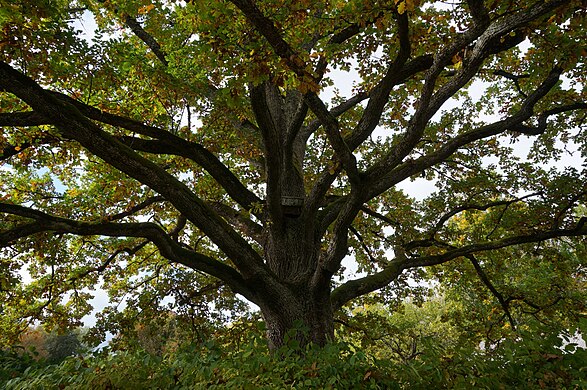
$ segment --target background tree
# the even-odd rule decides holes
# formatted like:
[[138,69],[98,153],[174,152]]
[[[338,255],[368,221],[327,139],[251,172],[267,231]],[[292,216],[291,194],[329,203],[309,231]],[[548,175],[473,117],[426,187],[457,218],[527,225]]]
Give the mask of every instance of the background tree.
[[[333,337],[334,314],[350,301],[381,288],[385,297],[411,292],[407,279],[435,278],[421,268],[469,260],[477,276],[500,301],[509,299],[491,281],[494,256],[504,263],[521,260],[510,246],[545,258],[587,235],[586,217],[574,213],[587,197],[584,159],[587,148],[585,133],[585,6],[583,1],[468,1],[448,5],[412,0],[385,2],[364,0],[324,2],[253,0],[171,2],[62,0],[10,3],[2,7],[0,87],[1,162],[0,203],[3,274],[3,296],[9,303],[3,313],[3,322],[24,327],[23,319],[37,318],[69,326],[91,310],[86,289],[102,282],[115,298],[137,307],[171,304],[187,310],[212,285],[218,282],[217,309],[231,310],[238,304],[234,292],[260,307],[272,348],[281,345],[287,330],[304,323],[310,340],[322,345]],[[409,197],[400,183],[421,177],[434,182],[437,190],[421,202]],[[338,78],[328,76],[333,69],[356,70],[356,81],[349,97],[336,90]],[[92,38],[84,37],[70,21],[93,17],[100,26]],[[349,252],[364,277],[345,281],[343,261]],[[517,158],[510,145],[523,140],[533,145],[527,159]],[[575,166],[551,167],[567,149],[575,150]],[[34,282],[24,285],[14,282],[25,263]],[[584,261],[563,271],[584,279]],[[510,306],[504,304],[505,316],[514,315]]]

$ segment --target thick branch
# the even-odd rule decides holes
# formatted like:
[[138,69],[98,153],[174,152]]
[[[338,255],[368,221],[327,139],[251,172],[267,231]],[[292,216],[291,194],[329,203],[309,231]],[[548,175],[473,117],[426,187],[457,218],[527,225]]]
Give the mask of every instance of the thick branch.
[[535,104],[549,92],[552,88],[558,82],[562,69],[555,67],[550,73],[543,83],[524,101],[519,111],[507,118],[460,135],[446,142],[437,152],[423,156],[415,160],[408,160],[389,171],[384,172],[380,171],[380,166],[375,166],[367,170],[367,174],[373,184],[369,186],[368,199],[370,199],[390,188],[394,185],[446,159],[461,147],[481,139],[496,135],[517,127],[532,116]]
[[[308,200],[308,209],[312,215],[316,213],[322,199],[341,170],[336,168],[334,174],[326,171],[319,177],[311,191]],[[413,60],[406,63],[402,69],[396,74],[397,80],[392,82],[398,85],[405,82],[411,77],[420,72],[424,71],[432,65],[432,56],[427,55],[418,57]],[[368,93],[359,93],[352,98],[329,111],[336,117],[343,114],[370,96]],[[305,140],[322,124],[317,118],[309,124],[301,133]],[[328,218],[320,223],[328,225],[335,219]],[[333,216],[332,212],[324,215]]]
[[262,84],[251,88],[251,103],[259,129],[262,135],[265,152],[267,183],[267,208],[277,224],[280,225],[282,216],[281,202],[282,190],[279,179],[283,176],[284,154],[282,141],[283,139],[283,127],[285,120],[280,104],[282,99],[280,93],[274,85],[268,82]]
[[23,112],[0,113],[0,127],[5,126],[13,126],[20,127],[37,126],[49,124],[49,120],[36,112],[32,111],[25,111]]
[[466,257],[471,254],[503,248],[516,245],[538,242],[563,237],[583,236],[587,234],[587,217],[582,217],[572,229],[559,229],[537,232],[533,234],[516,236],[488,242],[473,244],[458,248],[450,249],[441,254],[410,258],[400,256],[389,262],[387,267],[381,272],[358,279],[349,281],[335,289],[332,293],[332,303],[335,310],[341,308],[346,302],[357,297],[387,286],[401,274],[403,270],[412,268],[439,265],[460,257]]
[[319,99],[317,95],[313,93],[306,94],[306,101],[308,105],[321,122],[325,130],[330,143],[334,150],[338,160],[341,162],[349,178],[351,185],[355,186],[360,184],[360,174],[357,167],[356,159],[351,150],[340,134],[338,122],[334,116],[329,112],[323,102]]
[[22,99],[36,111],[52,120],[63,134],[77,141],[92,153],[98,156],[111,165],[161,194],[209,237],[219,248],[225,252],[247,278],[262,271],[262,260],[249,244],[212,210],[207,206],[181,182],[169,174],[165,170],[121,143],[86,118],[73,106],[57,99],[37,85],[34,81],[11,68],[8,64],[2,63],[0,67],[0,88],[10,92]]
[[123,137],[119,139],[132,149],[149,153],[175,155],[187,158],[195,162],[207,171],[227,193],[234,200],[246,210],[251,210],[255,204],[259,204],[263,201],[244,186],[240,181],[220,160],[204,147],[197,143],[186,141],[178,137],[172,139],[156,140],[147,140],[142,138],[132,137]]
[[[338,126],[334,127],[333,117],[320,117],[319,113],[312,109],[324,125],[331,143],[347,172],[352,188],[351,193],[346,202],[342,207],[335,223],[333,231],[333,236],[326,254],[320,261],[320,266],[316,271],[315,280],[323,279],[318,273],[333,273],[340,267],[340,263],[346,254],[347,240],[347,231],[360,209],[365,190],[361,185],[363,181],[356,167],[356,160],[351,151],[362,143],[371,133],[378,123],[393,87],[397,82],[397,74],[404,66],[410,54],[411,49],[410,45],[407,13],[397,16],[400,45],[399,52],[394,62],[390,66],[385,76],[374,89],[370,97],[369,102],[361,119],[347,140],[343,140],[338,131]],[[335,136],[341,137],[339,141]]]
[[18,239],[27,237],[38,232],[50,232],[80,235],[100,235],[118,237],[140,237],[145,238],[154,243],[162,255],[171,261],[181,264],[193,269],[204,272],[227,282],[236,292],[255,302],[254,295],[240,274],[233,268],[207,256],[187,249],[178,244],[157,225],[153,223],[141,223],[81,222],[53,216],[30,208],[0,202],[0,213],[5,213],[15,215],[34,220],[33,224],[26,225],[0,233],[0,248]]
[[[434,63],[428,72],[415,114],[412,117],[402,138],[388,154],[377,163],[370,168],[370,174],[373,181],[378,181],[380,177],[385,175],[392,169],[399,165],[418,143],[429,121],[445,102],[466,84],[478,71],[483,62],[487,57],[495,52],[495,41],[505,35],[538,18],[564,4],[564,0],[560,0],[545,3],[539,2],[527,9],[497,19],[488,26],[475,24],[472,28],[457,36],[455,40],[436,54]],[[438,78],[445,66],[450,63],[453,56],[461,51],[465,51],[462,63],[462,68],[450,80],[440,87],[436,88]]]
[[399,51],[394,61],[389,66],[385,75],[382,79],[375,87],[370,94],[369,101],[359,122],[347,140],[346,140],[353,150],[364,142],[377,126],[380,120],[384,109],[388,101],[390,93],[393,87],[402,81],[402,75],[400,71],[404,68],[411,53],[411,47],[409,34],[408,13],[404,12],[403,14],[397,16],[398,33],[399,43]]
[[349,281],[334,289],[331,295],[331,299],[333,311],[340,309],[344,304],[353,299],[385,287],[398,277],[400,276],[404,269],[403,263],[403,259],[399,258],[392,261],[381,271],[377,273],[361,278]]
[[215,202],[210,205],[217,213],[228,221],[232,225],[239,229],[244,234],[254,240],[263,246],[265,243],[263,239],[263,227],[256,223],[246,216],[231,207],[219,202]]
[[[260,199],[243,185],[240,181],[218,158],[203,146],[197,143],[187,141],[165,130],[152,126],[146,125],[138,121],[117,115],[111,114],[88,105],[57,92],[51,92],[54,96],[67,103],[74,105],[82,114],[91,119],[99,122],[126,129],[145,136],[156,138],[160,141],[153,141],[132,137],[123,137],[123,142],[134,149],[154,153],[178,155],[191,159],[207,171],[227,192],[231,197],[245,209],[250,210],[255,203],[261,203]],[[36,126],[42,124],[56,124],[34,111],[29,112],[0,114],[0,126]],[[7,147],[0,159],[5,159],[17,153],[14,147]],[[19,146],[21,150],[32,145],[28,143]],[[44,142],[49,139],[43,138],[39,142]]]
[[299,76],[308,76],[310,80],[315,78],[305,70],[305,62],[299,56],[282,37],[280,32],[275,25],[272,20],[266,17],[251,0],[230,0],[245,16],[256,30],[267,40],[274,50],[277,55],[285,61],[289,68]]

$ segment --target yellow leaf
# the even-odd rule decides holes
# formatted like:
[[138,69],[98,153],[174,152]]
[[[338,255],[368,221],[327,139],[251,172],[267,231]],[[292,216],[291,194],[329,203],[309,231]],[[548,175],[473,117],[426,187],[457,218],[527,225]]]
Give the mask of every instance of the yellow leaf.
[[406,9],[406,5],[405,1],[401,1],[403,2],[399,3],[397,9],[399,14],[403,14],[404,13]]
[[22,148],[19,146],[15,146],[14,149],[16,151],[20,151]]
[[462,58],[459,54],[455,54],[452,59],[452,63],[453,63],[455,69],[460,69],[462,66]]
[[67,190],[67,194],[72,197],[77,197],[80,193],[80,191],[76,188],[72,188]]
[[138,13],[141,14],[146,14],[148,13],[155,8],[155,6],[154,4],[150,4],[150,5],[143,6],[138,9]]

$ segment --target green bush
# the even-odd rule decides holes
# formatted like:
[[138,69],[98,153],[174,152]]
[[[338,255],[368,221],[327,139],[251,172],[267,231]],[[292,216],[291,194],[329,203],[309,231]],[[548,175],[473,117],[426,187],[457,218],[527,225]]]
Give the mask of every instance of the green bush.
[[20,376],[28,369],[32,367],[39,367],[40,363],[36,360],[34,355],[35,351],[34,350],[28,351],[19,351],[13,348],[9,349],[0,349],[0,387],[9,380]]
[[407,362],[377,359],[347,343],[334,343],[322,348],[311,346],[299,348],[294,340],[289,341],[283,348],[273,353],[268,352],[261,337],[255,337],[243,343],[220,339],[201,344],[184,345],[165,355],[156,355],[143,350],[113,351],[106,350],[87,357],[68,357],[59,365],[43,365],[18,355],[3,355],[3,362],[9,362],[10,371],[3,368],[0,387],[8,390],[23,389],[198,389],[470,389],[587,389],[587,351],[567,344],[567,352],[561,349],[562,340],[555,336],[540,338],[525,337],[521,331],[518,340],[503,340],[501,344],[486,350],[471,346],[460,346],[450,352],[433,346],[426,348],[426,352]]
[[6,389],[196,389],[219,389],[234,388],[243,389],[298,388],[311,388],[338,389],[342,388],[387,389],[399,388],[389,374],[389,367],[359,352],[353,352],[347,344],[332,344],[325,348],[309,347],[303,350],[288,347],[271,354],[263,346],[251,343],[237,352],[213,342],[204,345],[183,347],[172,355],[160,357],[141,351],[108,353],[104,352],[88,358],[72,357],[66,359],[62,364],[37,368],[25,371],[21,377],[9,380],[5,385]]

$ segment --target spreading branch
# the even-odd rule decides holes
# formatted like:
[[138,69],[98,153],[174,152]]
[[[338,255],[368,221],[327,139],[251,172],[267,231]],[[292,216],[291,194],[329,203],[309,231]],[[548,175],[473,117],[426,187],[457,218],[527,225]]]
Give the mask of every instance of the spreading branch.
[[470,261],[474,267],[478,275],[481,280],[490,291],[496,298],[500,304],[509,321],[512,328],[514,331],[516,328],[516,323],[510,311],[509,307],[509,303],[495,287],[489,278],[480,265],[477,259],[472,253],[466,256]]
[[210,257],[194,251],[189,250],[175,242],[162,228],[155,224],[147,222],[141,223],[86,222],[84,222],[54,216],[26,207],[4,203],[0,203],[0,213],[9,214],[35,221],[17,227],[0,232],[0,247],[4,247],[20,239],[28,237],[41,232],[51,232],[61,234],[71,234],[84,236],[99,235],[117,237],[139,237],[144,238],[155,244],[163,256],[175,263],[182,264],[190,268],[207,273],[226,282],[238,293],[254,301],[255,295],[243,278],[235,269]]
[[[496,51],[495,41],[564,4],[563,0],[545,3],[539,2],[527,9],[522,10],[495,20],[488,26],[476,24],[458,36],[453,42],[436,53],[433,64],[427,72],[421,94],[417,104],[417,108],[400,140],[391,151],[369,169],[369,176],[374,181],[378,181],[391,170],[398,167],[420,141],[426,127],[430,120],[447,100],[457,92],[477,74],[484,60]],[[463,60],[461,69],[451,79],[437,88],[438,79],[445,67],[451,62],[454,55],[466,50],[467,54]],[[531,108],[537,102],[529,97],[526,102],[532,101]],[[561,71],[557,68],[557,81]],[[506,46],[498,48],[505,50],[510,47]],[[541,87],[538,92],[543,92]]]
[[164,197],[193,223],[208,235],[215,244],[224,251],[244,275],[251,276],[262,271],[262,261],[256,251],[236,232],[185,185],[156,164],[140,155],[114,138],[80,113],[73,105],[56,98],[26,76],[18,72],[6,63],[0,63],[0,89],[13,93],[42,115],[48,117],[66,137],[74,139],[93,154],[100,157],[114,167],[150,187]]
[[[176,155],[190,159],[206,170],[227,192],[230,196],[246,210],[251,209],[254,204],[262,202],[259,198],[245,187],[240,181],[216,156],[203,146],[195,142],[186,141],[170,132],[157,127],[146,125],[141,122],[95,108],[61,93],[47,91],[65,103],[73,105],[82,114],[88,118],[98,122],[125,129],[144,136],[155,138],[155,140],[133,137],[123,137],[119,139],[133,149],[153,153]],[[0,114],[0,126],[37,126],[43,124],[55,125],[58,123],[35,111],[7,113]],[[13,145],[4,149],[1,159],[5,159],[15,154],[19,151],[31,146],[34,142],[29,142],[18,146],[18,151]],[[35,141],[39,143],[44,143],[55,140],[55,137],[42,137]]]
[[381,164],[377,164],[367,170],[366,174],[373,184],[369,186],[368,197],[371,198],[385,191],[394,185],[443,161],[454,153],[460,148],[475,141],[497,135],[516,128],[533,115],[534,107],[538,101],[544,97],[554,86],[558,81],[562,72],[561,68],[555,67],[549,74],[541,85],[532,93],[525,100],[518,111],[505,119],[475,129],[453,138],[448,141],[435,152],[413,160],[409,159],[389,171],[381,172]]
[[440,217],[429,236],[434,236],[435,232],[437,232],[449,219],[458,214],[464,211],[471,210],[478,210],[482,211],[487,210],[491,208],[502,206],[507,206],[538,195],[542,194],[542,192],[533,192],[535,193],[528,194],[524,196],[513,199],[496,201],[483,204],[479,204],[467,203],[460,206],[456,207]]
[[406,269],[432,266],[442,264],[460,257],[465,257],[469,255],[518,245],[538,242],[565,237],[575,237],[587,234],[587,217],[582,217],[573,228],[565,229],[556,229],[536,232],[532,234],[508,237],[497,240],[467,245],[462,247],[448,249],[442,254],[417,257],[398,256],[389,262],[385,269],[377,273],[358,279],[349,281],[338,287],[332,293],[332,300],[334,308],[340,308],[348,301],[357,297],[382,288],[394,281]]

